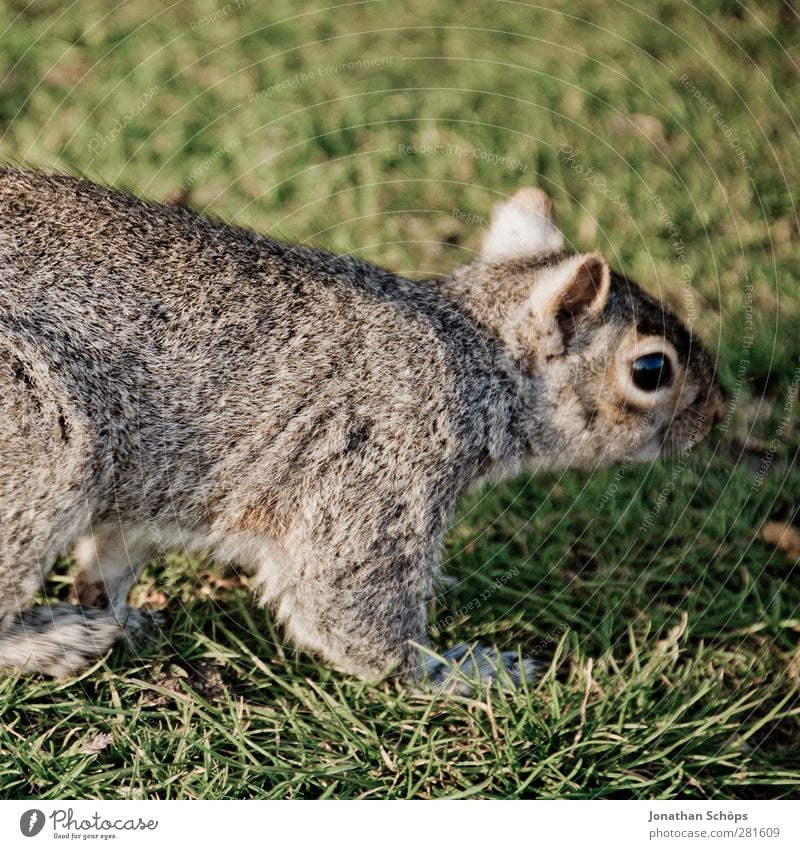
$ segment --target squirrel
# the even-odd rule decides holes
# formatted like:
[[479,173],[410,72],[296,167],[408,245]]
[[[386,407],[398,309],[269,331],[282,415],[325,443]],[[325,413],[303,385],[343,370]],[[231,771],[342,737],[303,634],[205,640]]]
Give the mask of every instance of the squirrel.
[[[69,677],[102,657],[119,636],[133,640],[148,629],[148,614],[129,605],[128,593],[149,560],[168,549],[201,552],[250,570],[260,602],[269,605],[291,641],[346,673],[375,681],[391,674],[415,684],[446,681],[467,658],[480,678],[517,684],[536,670],[534,662],[513,651],[457,646],[437,656],[428,647],[425,616],[435,589],[442,543],[460,494],[472,487],[542,470],[604,465],[687,450],[724,416],[726,404],[710,354],[673,313],[608,264],[601,254],[568,252],[548,195],[528,186],[495,207],[478,259],[437,280],[408,280],[353,256],[286,244],[177,206],[153,203],[73,177],[3,167],[0,174],[0,670]],[[59,555],[73,551],[75,603],[28,606]]]

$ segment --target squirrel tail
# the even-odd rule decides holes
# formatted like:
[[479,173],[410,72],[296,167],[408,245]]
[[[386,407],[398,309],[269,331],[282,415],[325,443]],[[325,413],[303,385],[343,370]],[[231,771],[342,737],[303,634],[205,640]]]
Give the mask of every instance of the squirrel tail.
[[122,627],[109,611],[95,608],[85,608],[72,604],[61,603],[51,606],[37,606],[24,611],[9,629],[0,632],[0,670],[7,672],[32,672],[58,677],[73,675],[103,656],[117,638],[122,635]]

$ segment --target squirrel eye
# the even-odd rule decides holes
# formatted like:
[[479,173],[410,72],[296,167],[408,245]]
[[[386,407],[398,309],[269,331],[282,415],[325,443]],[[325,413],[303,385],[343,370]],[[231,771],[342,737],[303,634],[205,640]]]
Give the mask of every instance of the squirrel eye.
[[672,368],[669,358],[661,353],[654,353],[639,357],[633,362],[632,371],[633,382],[640,390],[651,392],[669,385],[672,375]]

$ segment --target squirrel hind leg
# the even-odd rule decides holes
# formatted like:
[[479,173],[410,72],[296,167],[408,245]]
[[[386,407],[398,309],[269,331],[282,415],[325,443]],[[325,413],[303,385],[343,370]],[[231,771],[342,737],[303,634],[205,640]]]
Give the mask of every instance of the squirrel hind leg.
[[106,607],[124,614],[130,589],[136,583],[143,568],[154,553],[153,537],[146,529],[122,526],[118,523],[101,524],[92,534],[81,537],[76,544],[74,553],[77,569],[74,580],[74,595],[81,605],[95,607]]
[[79,605],[88,609],[101,608],[116,620],[121,628],[129,650],[136,651],[154,642],[159,632],[163,617],[157,613],[136,608],[128,604],[128,594],[155,550],[152,535],[147,529],[134,526],[125,527],[116,522],[99,526],[93,534],[82,537],[76,545],[74,553],[77,569],[74,579],[74,595]]
[[39,606],[27,609],[7,628],[0,633],[0,670],[9,673],[21,672],[38,673],[56,677],[72,676],[103,656],[123,632],[122,626],[110,612],[93,608],[84,608],[67,603],[60,603],[52,606]]

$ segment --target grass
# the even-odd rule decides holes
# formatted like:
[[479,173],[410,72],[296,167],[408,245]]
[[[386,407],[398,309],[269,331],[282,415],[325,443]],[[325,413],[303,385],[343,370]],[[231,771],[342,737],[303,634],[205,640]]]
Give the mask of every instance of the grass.
[[[162,199],[188,187],[190,205],[276,235],[358,254],[405,274],[435,275],[471,258],[492,203],[524,184],[540,184],[554,197],[572,245],[602,250],[620,268],[689,317],[717,355],[720,377],[734,400],[734,418],[687,461],[522,479],[466,498],[446,545],[446,572],[457,579],[440,593],[432,618],[437,646],[474,638],[523,649],[548,665],[544,678],[517,694],[451,699],[350,680],[286,646],[235,570],[177,556],[151,567],[136,593],[170,612],[165,641],[145,656],[119,650],[76,681],[0,680],[0,795],[7,798],[271,798],[328,797],[745,798],[790,796],[800,780],[800,588],[796,555],[770,546],[760,535],[764,521],[798,522],[800,483],[798,225],[795,201],[800,147],[789,94],[797,88],[798,15],[784,2],[663,1],[643,6],[575,0],[546,8],[526,3],[366,2],[319,10],[311,3],[136,2],[101,14],[97,3],[9,0],[0,9],[0,159],[66,170]],[[48,588],[55,597],[67,591],[69,580],[61,568]]]

